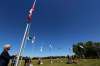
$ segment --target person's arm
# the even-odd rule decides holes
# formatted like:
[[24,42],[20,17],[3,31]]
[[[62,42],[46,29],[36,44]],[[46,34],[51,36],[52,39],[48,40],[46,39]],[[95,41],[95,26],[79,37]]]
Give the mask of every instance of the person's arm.
[[12,59],[17,56],[15,55],[13,55],[9,57],[11,58],[9,59]]

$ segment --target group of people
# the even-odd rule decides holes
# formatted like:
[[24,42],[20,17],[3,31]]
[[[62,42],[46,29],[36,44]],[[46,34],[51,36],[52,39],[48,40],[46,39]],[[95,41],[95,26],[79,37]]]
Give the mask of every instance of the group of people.
[[[10,56],[9,51],[11,49],[11,45],[9,44],[5,44],[7,45],[4,45],[2,53],[0,55],[0,66],[8,66],[11,59],[11,66],[15,66],[17,57],[17,55]],[[24,59],[25,63],[24,61],[24,66],[33,66],[31,59],[28,57],[27,57]],[[40,58],[38,61],[38,64],[43,64],[42,60]]]
[[[17,59],[16,55],[11,56],[9,55],[9,51],[11,47],[11,45],[9,44],[5,44],[7,45],[4,45],[2,53],[0,55],[0,66],[8,66],[8,65],[11,59],[11,66],[15,66],[16,62],[16,57]],[[68,62],[67,61],[68,64],[77,63],[79,62],[79,60],[77,56],[69,56],[68,54],[67,58]],[[25,60],[24,65],[25,66],[33,66],[32,63],[31,59],[27,57],[23,60]],[[43,63],[41,59],[39,59],[38,62],[38,64],[43,64]]]
[[68,54],[67,58],[68,62],[67,60],[67,64],[73,64],[73,63],[77,64],[79,62],[79,58],[76,56],[69,56]]
[[[0,66],[8,66],[11,59],[11,65],[9,66],[15,66],[17,57],[17,55],[10,56],[9,51],[11,49],[11,45],[9,44],[5,44],[7,45],[4,45],[2,53],[0,55]],[[25,61],[24,66],[33,66],[32,63],[32,61],[28,58],[26,58]]]
[[25,60],[24,65],[25,66],[33,66],[31,59],[29,57],[25,57],[24,60]]

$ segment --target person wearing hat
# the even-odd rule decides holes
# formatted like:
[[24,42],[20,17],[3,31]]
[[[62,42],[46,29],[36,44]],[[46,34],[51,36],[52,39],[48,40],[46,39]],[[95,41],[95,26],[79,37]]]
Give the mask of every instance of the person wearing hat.
[[6,44],[5,46],[4,44],[4,48],[3,51],[0,56],[0,66],[8,66],[9,62],[11,58],[11,57],[8,52],[10,50],[11,46],[10,44]]

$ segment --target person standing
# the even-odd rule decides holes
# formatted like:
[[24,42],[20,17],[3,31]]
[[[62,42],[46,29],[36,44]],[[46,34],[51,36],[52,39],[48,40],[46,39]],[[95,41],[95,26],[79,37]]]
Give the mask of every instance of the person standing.
[[31,59],[30,59],[27,66],[33,66]]
[[11,58],[11,57],[8,52],[10,50],[11,46],[10,44],[6,44],[5,46],[4,44],[4,48],[3,51],[0,56],[0,66],[8,66],[9,62]]
[[68,56],[70,55],[67,56],[68,60],[67,64],[72,64],[73,63],[72,58],[72,56]]
[[12,63],[11,61],[11,66],[15,66],[16,62],[16,56],[15,56],[11,59]]
[[29,57],[25,57],[24,61],[25,60],[24,66],[28,66],[30,58]]

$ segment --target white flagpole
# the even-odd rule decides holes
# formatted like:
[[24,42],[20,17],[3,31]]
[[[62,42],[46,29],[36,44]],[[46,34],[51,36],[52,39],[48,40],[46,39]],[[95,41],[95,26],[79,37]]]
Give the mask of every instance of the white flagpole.
[[27,24],[25,32],[22,40],[19,52],[17,58],[15,66],[18,66],[19,62],[19,59],[21,55],[24,45],[24,44],[26,40],[27,33],[30,27],[30,24]]
[[35,0],[33,4],[34,7],[36,3],[36,0]]
[[[22,51],[20,56],[22,56],[22,54],[24,51],[26,44],[28,39],[26,38],[28,37],[30,32],[29,33],[30,29],[30,25],[26,33],[26,37],[24,43]],[[22,57],[21,57],[19,65],[20,66],[22,61]]]
[[[26,27],[26,29],[22,40],[19,52],[17,58],[15,66],[18,66],[20,57],[24,47],[24,45],[27,39],[27,32],[29,31],[30,27],[30,23],[28,23]],[[33,8],[32,6],[33,9],[36,3],[36,0],[35,0],[33,4]]]

